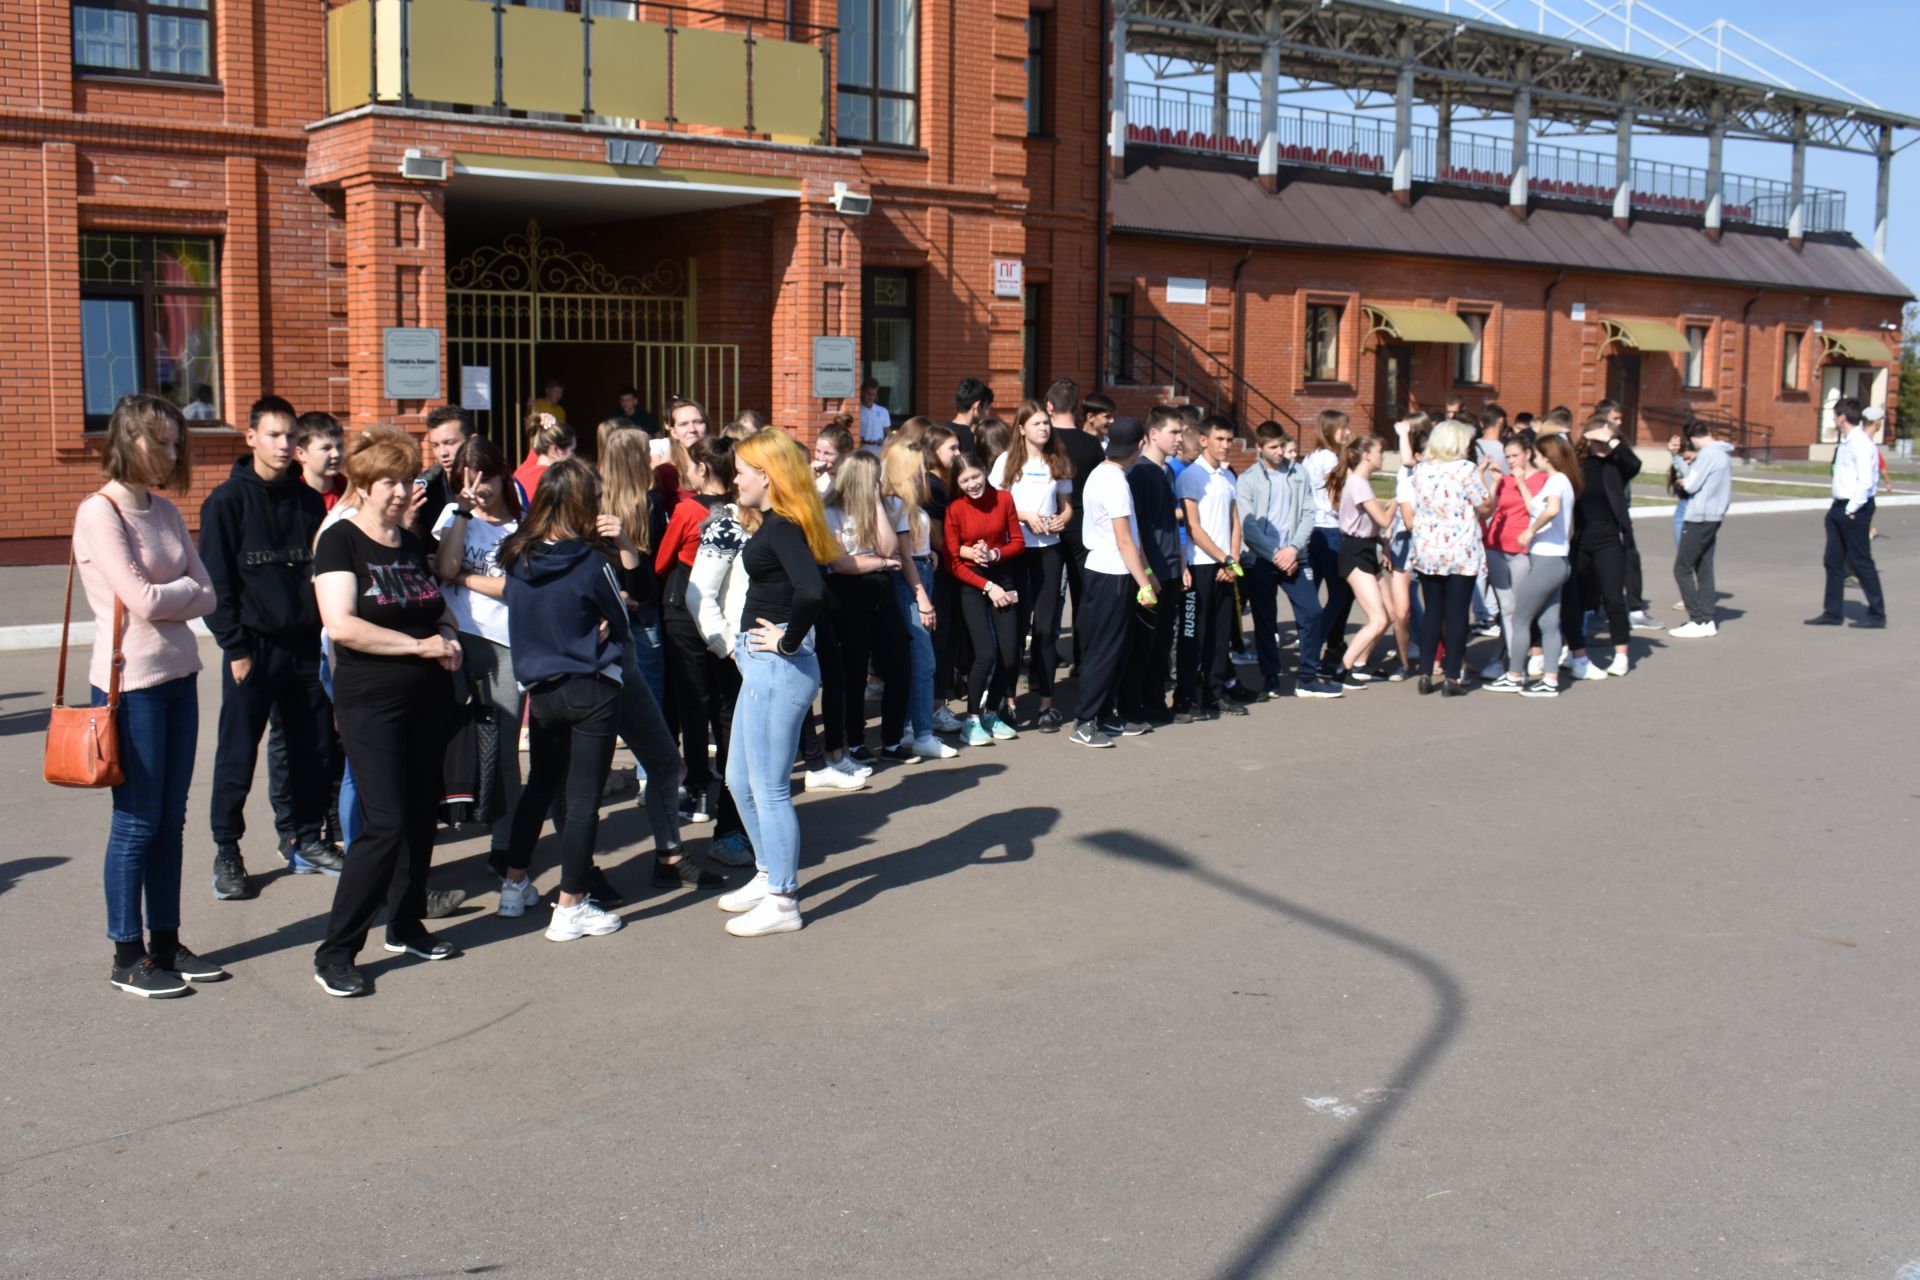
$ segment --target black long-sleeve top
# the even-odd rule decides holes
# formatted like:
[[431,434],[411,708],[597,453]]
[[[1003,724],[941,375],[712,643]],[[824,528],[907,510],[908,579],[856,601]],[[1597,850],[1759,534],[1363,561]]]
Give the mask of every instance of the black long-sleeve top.
[[821,573],[801,528],[777,512],[769,511],[742,551],[742,562],[749,577],[740,630],[750,630],[762,620],[787,626],[779,648],[787,655],[796,653],[815,624],[826,598]]

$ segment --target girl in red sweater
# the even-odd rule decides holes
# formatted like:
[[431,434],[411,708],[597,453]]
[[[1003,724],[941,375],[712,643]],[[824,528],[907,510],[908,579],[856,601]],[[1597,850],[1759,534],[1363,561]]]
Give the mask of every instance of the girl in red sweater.
[[1007,565],[1025,549],[1018,515],[1010,494],[990,487],[986,471],[976,457],[964,456],[955,463],[954,479],[960,493],[947,509],[944,527],[948,566],[959,584],[962,612],[971,640],[974,657],[968,685],[968,712],[963,723],[963,742],[972,747],[1018,737],[1012,725],[1011,696],[1017,672],[1020,631],[1016,610],[1018,595],[1006,585],[1012,579]]

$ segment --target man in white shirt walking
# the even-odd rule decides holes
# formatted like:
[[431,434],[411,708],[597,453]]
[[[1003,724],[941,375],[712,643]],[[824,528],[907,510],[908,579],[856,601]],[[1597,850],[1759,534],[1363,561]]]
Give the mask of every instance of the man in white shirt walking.
[[1862,426],[1863,412],[1857,398],[1838,399],[1832,412],[1842,431],[1832,471],[1832,502],[1825,519],[1825,594],[1823,612],[1806,622],[1811,626],[1839,626],[1842,622],[1845,577],[1849,563],[1866,597],[1867,614],[1856,626],[1871,629],[1883,628],[1886,624],[1884,597],[1872,556],[1870,534],[1880,476],[1878,450]]
[[887,407],[876,403],[879,384],[875,377],[868,375],[862,382],[858,417],[860,442],[862,446],[880,446],[892,425],[891,415]]

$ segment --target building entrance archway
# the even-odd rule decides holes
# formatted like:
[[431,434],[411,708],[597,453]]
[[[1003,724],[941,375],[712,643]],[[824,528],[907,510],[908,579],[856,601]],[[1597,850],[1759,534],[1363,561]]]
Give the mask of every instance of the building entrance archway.
[[700,401],[713,424],[727,423],[739,410],[739,346],[696,341],[697,284],[694,261],[664,260],[643,275],[622,275],[542,230],[536,218],[495,245],[481,246],[450,267],[447,276],[447,347],[449,364],[461,374],[449,384],[464,389],[470,369],[486,369],[489,391],[486,409],[469,407],[477,427],[515,460],[525,451],[524,417],[544,380],[557,377],[580,394],[567,398],[579,420],[573,423],[588,450],[603,404],[609,411],[620,388],[631,383],[639,392],[642,405],[656,412],[672,395]]

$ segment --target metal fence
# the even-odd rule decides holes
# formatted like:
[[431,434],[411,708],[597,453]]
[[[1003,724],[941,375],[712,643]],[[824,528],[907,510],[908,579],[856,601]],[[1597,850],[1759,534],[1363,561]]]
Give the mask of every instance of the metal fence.
[[[1257,156],[1260,141],[1259,104],[1256,100],[1166,86],[1129,83],[1127,87],[1128,141],[1234,156]],[[1381,118],[1315,108],[1287,106],[1278,111],[1276,132],[1280,163],[1359,173],[1389,173],[1393,168],[1394,128]],[[1412,180],[1496,190],[1508,190],[1515,174],[1511,141],[1461,130],[1450,131],[1446,156],[1440,156],[1441,131],[1427,124],[1412,126]],[[1546,143],[1532,143],[1528,149],[1529,188],[1533,196],[1611,206],[1617,185],[1617,167],[1612,154]],[[1704,217],[1710,196],[1708,169],[1645,159],[1632,162],[1632,205],[1636,210]],[[1723,217],[1728,221],[1775,227],[1789,226],[1792,186],[1784,181],[1723,173]],[[1838,190],[1807,187],[1804,192],[1806,232],[1833,232],[1846,228],[1846,196]]]

